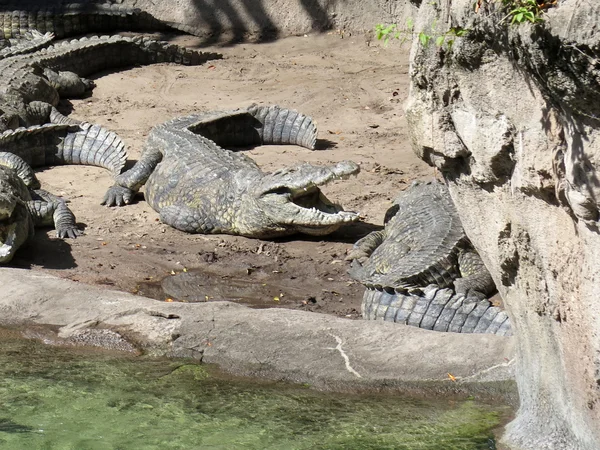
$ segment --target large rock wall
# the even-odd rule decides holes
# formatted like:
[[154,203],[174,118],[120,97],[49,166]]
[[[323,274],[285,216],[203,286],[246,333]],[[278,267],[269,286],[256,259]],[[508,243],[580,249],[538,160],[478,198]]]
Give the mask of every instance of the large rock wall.
[[249,39],[268,40],[273,38],[308,33],[314,31],[337,30],[355,31],[372,30],[377,23],[403,23],[406,18],[415,15],[417,0],[211,0],[174,0],[157,2],[153,0],[117,0],[127,5],[137,7],[164,21],[183,25],[183,30],[199,36],[205,36],[209,41],[238,40]]
[[541,449],[600,449],[600,246],[598,196],[600,192],[600,64],[600,4],[575,0],[561,0],[544,14],[544,23],[511,25],[499,1],[483,0],[477,13],[472,0],[439,1],[422,3],[415,26],[416,32],[438,35],[454,26],[469,30],[465,37],[457,38],[452,48],[414,41],[412,51],[412,88],[406,111],[415,151],[425,160],[440,169],[448,183],[466,230],[493,275],[513,321],[518,341],[518,363],[517,374],[521,403],[517,418],[508,427],[503,440],[512,448]]

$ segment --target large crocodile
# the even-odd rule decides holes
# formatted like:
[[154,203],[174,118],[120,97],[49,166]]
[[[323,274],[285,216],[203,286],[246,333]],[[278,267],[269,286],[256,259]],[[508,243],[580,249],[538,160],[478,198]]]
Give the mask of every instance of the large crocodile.
[[77,228],[74,215],[67,206],[64,200],[43,190],[39,189],[39,183],[33,172],[26,162],[19,157],[11,153],[0,152],[0,264],[8,263],[20,247],[33,236],[34,226],[45,226],[54,224],[59,238],[74,238],[82,232]]
[[386,214],[385,229],[371,233],[357,242],[347,258],[353,260],[349,274],[366,286],[362,307],[363,318],[377,319],[417,326],[438,331],[489,333],[507,335],[511,333],[510,322],[505,312],[492,304],[487,297],[495,291],[494,282],[466,235],[446,186],[438,182],[416,183],[400,195]]
[[24,54],[19,54],[0,60],[0,131],[18,126],[28,126],[41,123],[40,119],[28,106],[33,101],[43,101],[55,106],[61,96],[75,96],[83,94],[93,87],[93,83],[84,77],[102,70],[127,66],[165,62],[174,62],[187,65],[198,65],[209,59],[222,57],[218,54],[202,52],[155,40],[146,37],[94,36],[62,42]]
[[126,5],[120,1],[108,0],[97,1],[93,0],[0,0],[0,39],[19,38],[32,30],[36,30],[42,33],[52,33],[60,38],[89,33],[109,32],[117,30],[134,31],[162,31],[170,29],[177,29],[190,34],[198,34],[199,30],[193,27],[177,23],[160,20],[154,17],[146,11]]
[[343,211],[341,207],[330,203],[318,187],[338,178],[344,178],[359,172],[359,166],[352,162],[344,161],[332,166],[315,166],[306,164],[269,173],[262,172],[253,160],[241,153],[224,149],[219,146],[246,146],[260,144],[295,144],[313,149],[316,141],[316,128],[311,119],[303,114],[276,106],[253,106],[239,110],[195,115],[178,118],[157,126],[152,130],[141,158],[133,168],[117,177],[117,183],[107,193],[104,203],[110,206],[128,204],[144,183],[146,201],[159,213],[162,221],[180,230],[192,233],[221,233],[263,238],[269,238],[299,233],[322,235],[335,231],[343,224],[354,221],[359,217],[356,213]]

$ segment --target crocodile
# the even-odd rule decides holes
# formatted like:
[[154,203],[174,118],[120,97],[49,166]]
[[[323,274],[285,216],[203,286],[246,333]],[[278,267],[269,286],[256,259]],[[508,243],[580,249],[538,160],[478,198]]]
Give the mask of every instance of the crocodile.
[[0,152],[0,265],[11,261],[16,251],[32,237],[34,232],[34,227],[54,225],[59,238],[75,238],[82,233],[76,226],[75,217],[66,204],[65,200],[39,188],[39,183],[31,168],[23,159],[11,153]]
[[357,220],[358,214],[341,210],[341,206],[333,204],[322,193],[318,186],[359,173],[359,166],[352,161],[343,161],[331,166],[316,166],[307,163],[269,173],[263,172],[253,160],[242,153],[222,148],[268,144],[295,144],[311,149],[315,148],[317,130],[312,119],[296,111],[276,106],[251,106],[237,110],[205,113],[176,118],[152,129],[141,158],[130,170],[118,176],[115,185],[107,192],[103,203],[109,206],[120,206],[131,202],[136,192],[145,184],[145,198],[149,205],[159,213],[161,221],[179,230],[192,233],[224,233],[259,238],[271,238],[299,233],[314,235],[324,235],[334,231],[344,224]]
[[57,38],[61,38],[90,33],[109,32],[118,30],[127,31],[158,31],[179,30],[194,35],[201,34],[201,30],[191,26],[169,21],[160,20],[142,9],[126,5],[119,1],[67,0],[0,0],[0,39],[12,39],[22,37],[33,30],[37,30],[41,33],[53,33]]
[[40,119],[28,107],[32,101],[41,101],[56,106],[61,97],[81,96],[93,88],[94,83],[84,77],[103,70],[135,65],[168,62],[190,65],[202,64],[209,59],[222,58],[220,54],[203,52],[182,47],[141,36],[129,37],[115,35],[86,37],[62,42],[27,53],[10,56],[0,61],[0,131],[11,128],[41,124]]
[[495,291],[495,285],[483,262],[466,235],[446,186],[439,182],[415,182],[411,188],[401,194],[386,213],[384,229],[370,233],[356,243],[346,258],[352,261],[349,275],[366,286],[366,290],[363,296],[362,311],[364,319],[375,319],[407,324],[437,331],[488,333],[503,335],[511,335],[510,321],[505,311],[493,305],[488,299]]

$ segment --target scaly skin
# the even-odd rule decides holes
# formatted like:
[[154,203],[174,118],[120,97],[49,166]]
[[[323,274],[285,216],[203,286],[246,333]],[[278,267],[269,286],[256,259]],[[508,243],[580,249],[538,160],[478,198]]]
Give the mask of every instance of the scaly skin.
[[144,183],[146,201],[159,213],[162,221],[182,231],[193,233],[224,233],[260,238],[270,238],[298,233],[321,235],[333,232],[345,223],[357,220],[357,214],[343,211],[338,205],[331,204],[323,195],[317,186],[358,173],[359,168],[354,162],[344,161],[333,166],[320,167],[307,164],[266,174],[249,158],[243,154],[224,149],[219,146],[246,146],[260,144],[295,144],[313,149],[316,141],[316,128],[311,119],[295,111],[274,106],[268,107],[252,106],[241,110],[203,114],[178,118],[156,127],[151,132],[142,157],[132,169],[117,177],[117,184],[107,193],[104,203],[110,206],[127,204]]
[[362,304],[363,318],[391,321],[439,331],[490,333],[506,335],[511,334],[510,323],[505,312],[491,304],[486,297],[495,292],[495,285],[489,273],[465,234],[446,186],[441,183],[417,183],[398,197],[386,215],[385,230],[373,232],[357,242],[347,258],[353,261],[349,274],[367,287]]
[[[39,184],[32,171],[23,160],[13,154],[0,152],[0,265],[10,262],[17,250],[33,236],[34,226],[45,226],[54,224],[59,238],[74,238],[82,233],[77,229],[74,215],[66,205],[64,200],[45,191],[34,188]],[[22,179],[19,174],[25,175]]]
[[55,106],[61,97],[82,96],[94,86],[93,82],[83,78],[99,71],[126,66],[140,65],[164,62],[172,62],[188,65],[198,65],[209,59],[220,58],[218,54],[201,52],[143,37],[101,36],[62,42],[30,53],[20,54],[0,60],[0,131],[18,126],[29,126],[39,124],[37,116],[31,114],[29,106],[31,102],[38,101],[45,102]]
[[84,1],[62,0],[0,0],[0,39],[20,38],[29,31],[36,30],[42,33],[51,32],[59,38],[89,33],[108,32],[117,30],[134,31],[159,31],[175,28],[193,34],[194,30],[179,24],[160,21],[144,11],[112,1],[100,1],[88,0]]

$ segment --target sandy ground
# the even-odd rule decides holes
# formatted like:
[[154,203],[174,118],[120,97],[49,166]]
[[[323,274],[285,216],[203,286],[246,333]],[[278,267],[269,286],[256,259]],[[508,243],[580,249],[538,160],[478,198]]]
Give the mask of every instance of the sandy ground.
[[[251,104],[278,104],[300,110],[317,120],[323,150],[311,151],[290,146],[262,146],[247,152],[267,171],[304,161],[327,164],[350,158],[361,165],[362,172],[357,177],[325,187],[325,194],[349,210],[360,211],[363,220],[322,239],[299,236],[279,240],[265,241],[225,235],[189,235],[159,223],[158,215],[139,197],[134,205],[111,209],[99,205],[105,191],[112,183],[109,173],[101,168],[77,166],[52,167],[38,174],[44,188],[67,198],[86,234],[76,240],[58,241],[53,230],[38,230],[34,244],[21,250],[11,265],[15,267],[28,267],[77,281],[145,295],[164,301],[213,301],[225,298],[258,306],[296,308],[358,318],[363,288],[347,276],[346,254],[356,240],[382,225],[384,214],[394,197],[415,179],[432,179],[434,171],[412,155],[402,105],[408,94],[408,50],[381,46],[358,37],[329,34],[287,38],[271,43],[209,48],[223,53],[226,58],[197,67],[162,64],[97,75],[93,95],[85,99],[62,102],[61,108],[73,117],[100,124],[120,134],[128,146],[129,157],[135,161],[152,126],[177,116],[202,111],[234,108]],[[172,38],[174,42],[195,48],[198,39],[181,36]]]

